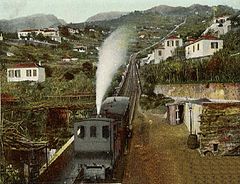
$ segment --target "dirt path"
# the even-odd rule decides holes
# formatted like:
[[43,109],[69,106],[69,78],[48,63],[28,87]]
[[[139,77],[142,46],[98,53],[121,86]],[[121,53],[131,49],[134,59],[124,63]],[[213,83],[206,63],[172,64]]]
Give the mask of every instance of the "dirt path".
[[172,145],[171,140],[165,140],[166,134],[166,127],[161,125],[165,125],[162,117],[154,115],[147,113],[137,113],[133,124],[134,126],[134,133],[131,145],[131,148],[128,160],[127,168],[125,174],[124,183],[144,183],[159,184],[163,183],[165,184],[172,183],[179,180],[179,176],[177,175],[176,168],[173,161],[174,159],[172,154],[165,145]]
[[125,171],[125,176],[123,180],[123,184],[226,184],[240,184],[240,157],[213,157],[209,158],[200,156],[197,150],[191,150],[187,148],[186,143],[188,132],[184,124],[175,126],[168,125],[165,121],[162,115],[156,115],[146,112],[141,113],[137,112],[133,124],[134,131],[127,163]]

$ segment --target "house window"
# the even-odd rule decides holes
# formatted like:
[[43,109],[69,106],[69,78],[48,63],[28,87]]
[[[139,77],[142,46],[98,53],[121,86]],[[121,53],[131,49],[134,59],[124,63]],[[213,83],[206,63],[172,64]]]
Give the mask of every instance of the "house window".
[[195,52],[195,45],[193,45],[193,52]]
[[201,49],[200,48],[200,45],[198,43],[197,45],[197,50]]
[[179,46],[179,40],[176,40],[176,43],[175,43],[178,48]]
[[96,126],[91,126],[90,129],[90,137],[96,137]]
[[188,54],[190,54],[190,47],[188,47]]
[[17,78],[21,77],[20,72],[20,70],[15,70],[15,77],[19,77]]
[[211,49],[218,49],[218,42],[211,42]]
[[168,40],[167,42],[167,46],[170,46],[170,44]]
[[172,41],[172,46],[174,46],[174,41]]
[[12,78],[14,77],[14,70],[9,70],[8,72],[8,76]]
[[26,75],[27,77],[31,77],[32,75],[32,70],[26,70]]
[[103,126],[102,129],[102,137],[106,139],[109,138],[109,126]]
[[85,137],[85,127],[83,126],[79,126],[77,132],[77,136],[82,139]]
[[33,76],[37,76],[37,70],[34,69],[33,72]]
[[162,54],[162,51],[160,49],[158,52],[159,56],[163,55]]

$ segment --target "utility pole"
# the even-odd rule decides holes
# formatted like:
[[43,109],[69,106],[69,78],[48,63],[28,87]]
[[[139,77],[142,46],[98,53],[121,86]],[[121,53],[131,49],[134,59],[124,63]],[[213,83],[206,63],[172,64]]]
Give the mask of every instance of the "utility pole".
[[192,133],[192,105],[193,104],[189,103],[189,107],[190,117],[189,115],[190,121],[190,136]]

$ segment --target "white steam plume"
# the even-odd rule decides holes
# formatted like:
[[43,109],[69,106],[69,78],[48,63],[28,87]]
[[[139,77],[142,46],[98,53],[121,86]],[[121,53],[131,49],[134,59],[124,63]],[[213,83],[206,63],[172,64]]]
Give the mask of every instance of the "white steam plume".
[[130,34],[128,29],[124,28],[119,28],[111,34],[104,42],[100,49],[99,54],[99,59],[97,67],[96,76],[96,98],[97,114],[101,113],[100,112],[102,101],[107,90],[111,83],[113,77],[117,70],[125,61],[127,52],[129,35]]

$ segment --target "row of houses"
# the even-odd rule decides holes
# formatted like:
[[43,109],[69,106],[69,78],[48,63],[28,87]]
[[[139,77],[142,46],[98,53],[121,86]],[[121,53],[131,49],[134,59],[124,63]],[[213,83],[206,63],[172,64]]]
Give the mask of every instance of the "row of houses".
[[188,40],[188,41],[184,46],[183,41],[183,39],[179,37],[175,36],[171,36],[165,39],[163,43],[161,43],[155,48],[153,52],[146,57],[141,59],[141,63],[142,65],[152,63],[157,64],[168,59],[168,58],[172,57],[177,53],[175,52],[177,48],[184,47],[185,51],[185,55],[186,59],[190,59],[206,57],[213,55],[213,54],[221,49],[223,49],[223,40],[219,39],[216,37],[209,35],[205,35],[198,38],[200,39],[194,40]]
[[230,21],[228,16],[224,16],[226,17],[222,17],[214,18],[212,25],[205,30],[201,36],[197,39],[187,38],[187,42],[183,44],[183,39],[178,36],[173,36],[167,37],[164,41],[160,43],[155,47],[153,52],[146,57],[141,59],[141,65],[152,63],[157,64],[168,59],[168,58],[172,57],[176,55],[176,49],[179,48],[184,48],[185,53],[185,57],[186,59],[190,59],[208,57],[212,55],[216,52],[223,48],[223,40],[219,38],[220,36],[225,34],[231,30],[231,21]]
[[43,29],[29,29],[20,31],[16,34],[18,34],[18,39],[21,40],[32,40],[36,39],[34,37],[40,34],[45,37],[49,37],[50,39],[54,41],[61,42],[61,38],[59,34],[59,30],[54,28],[47,28]]

